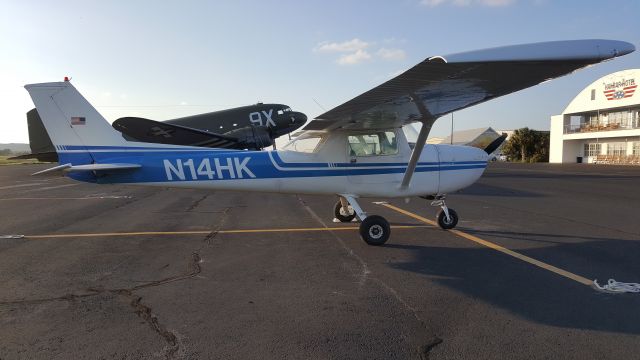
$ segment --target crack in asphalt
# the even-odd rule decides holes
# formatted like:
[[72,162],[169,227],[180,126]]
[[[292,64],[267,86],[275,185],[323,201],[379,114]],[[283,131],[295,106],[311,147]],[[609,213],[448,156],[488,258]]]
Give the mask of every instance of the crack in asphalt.
[[133,298],[129,304],[134,308],[136,314],[143,319],[144,319],[147,324],[166,341],[169,346],[165,353],[165,358],[172,358],[179,348],[179,344],[175,334],[159,323],[157,316],[152,313],[152,308],[141,303],[142,297],[134,296],[131,292],[130,296]]
[[133,308],[136,315],[143,319],[153,330],[163,338],[168,345],[168,349],[165,350],[165,358],[169,359],[174,357],[180,348],[180,343],[177,339],[176,335],[160,323],[157,316],[153,313],[151,307],[141,303],[141,297],[135,295],[134,291],[142,289],[164,285],[174,282],[188,279],[196,276],[202,272],[200,264],[202,260],[199,254],[194,252],[188,265],[189,269],[186,273],[180,274],[128,288],[117,288],[113,289],[97,287],[87,288],[84,293],[71,293],[56,297],[36,299],[7,301],[0,301],[0,305],[28,305],[56,301],[66,301],[71,302],[80,299],[96,296],[107,293],[114,294],[129,299],[129,305]]
[[149,282],[128,288],[113,288],[91,287],[80,293],[69,293],[61,296],[35,299],[0,301],[0,305],[36,304],[54,301],[71,301],[88,297],[94,296],[105,293],[110,293],[118,295],[129,294],[137,290],[163,285],[177,281],[188,279],[196,276],[201,272],[201,268],[199,264],[201,259],[198,253],[193,253],[191,261],[189,263],[190,270],[185,273]]
[[193,210],[199,206],[201,202],[205,200],[210,195],[207,193],[202,197],[191,204],[186,210],[186,212],[189,212]]
[[214,240],[226,222],[233,207],[225,207],[222,213],[220,221],[214,226],[212,231],[206,235],[204,239],[203,238],[204,245],[200,247],[200,250],[207,246],[211,246]]
[[[193,252],[187,267],[187,271],[183,273],[131,287],[125,288],[113,288],[93,287],[87,288],[84,292],[76,293],[69,293],[61,296],[36,299],[13,300],[7,301],[0,301],[0,305],[29,305],[57,301],[65,301],[70,302],[107,293],[114,294],[129,299],[129,305],[133,308],[135,313],[147,323],[153,331],[162,337],[169,346],[165,351],[165,358],[169,359],[174,358],[180,349],[181,342],[175,334],[160,323],[157,316],[153,312],[151,307],[142,303],[142,297],[135,295],[134,292],[142,289],[160,286],[175,282],[192,278],[200,274],[202,270],[201,266],[202,260],[200,253],[204,248],[210,246],[227,220],[232,207],[226,207],[222,212],[220,219],[209,234],[206,235],[201,246]],[[196,208],[208,196],[204,196],[192,205],[189,210]]]
[[436,337],[432,339],[426,344],[421,347],[421,358],[424,360],[429,360],[430,357],[430,353],[435,347],[443,342],[443,339]]

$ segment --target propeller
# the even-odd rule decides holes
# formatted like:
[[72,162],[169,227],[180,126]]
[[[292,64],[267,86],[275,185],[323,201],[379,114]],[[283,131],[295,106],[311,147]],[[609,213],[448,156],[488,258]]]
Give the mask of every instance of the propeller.
[[507,137],[507,133],[503,133],[503,134],[492,142],[487,146],[483,149],[487,154],[491,154],[492,153],[505,141]]

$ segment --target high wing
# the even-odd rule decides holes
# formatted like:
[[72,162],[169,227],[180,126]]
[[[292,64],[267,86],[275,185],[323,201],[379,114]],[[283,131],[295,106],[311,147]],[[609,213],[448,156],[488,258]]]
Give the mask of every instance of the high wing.
[[430,124],[441,116],[504,95],[536,85],[547,80],[568,74],[578,69],[634,51],[634,45],[622,41],[602,40],[571,40],[508,46],[443,56],[430,57],[396,77],[322,114],[307,124],[303,130],[317,130],[387,128],[397,127],[417,121]]
[[138,141],[154,143],[178,145],[222,148],[233,149],[242,149],[246,148],[246,144],[237,138],[218,134],[173,124],[135,117],[124,117],[113,122],[112,126],[117,130],[129,137]]
[[442,56],[430,57],[398,76],[322,114],[305,126],[303,130],[330,131],[338,129],[358,129],[395,128],[417,121],[422,122],[422,127],[413,150],[400,187],[406,189],[410,182],[431,127],[437,118],[451,112],[469,107],[540,83],[567,74],[584,67],[633,52],[636,48],[628,42],[608,40],[571,40],[508,46]]

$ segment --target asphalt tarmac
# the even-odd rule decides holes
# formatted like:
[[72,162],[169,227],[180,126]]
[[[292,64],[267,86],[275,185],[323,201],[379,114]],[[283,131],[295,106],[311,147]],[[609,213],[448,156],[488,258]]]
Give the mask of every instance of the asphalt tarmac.
[[421,199],[362,199],[361,204],[369,214],[383,215],[392,223],[391,240],[383,247],[368,247],[359,237],[356,223],[334,223],[332,211],[336,197],[227,192],[84,184],[57,176],[29,177],[49,165],[0,166],[0,302],[0,359],[471,359],[634,359],[640,355],[640,294],[608,294],[593,289],[592,279],[640,282],[640,167],[531,164],[491,164],[482,179],[470,188],[449,196],[448,203],[462,218],[455,231],[445,231],[431,225],[437,210]]

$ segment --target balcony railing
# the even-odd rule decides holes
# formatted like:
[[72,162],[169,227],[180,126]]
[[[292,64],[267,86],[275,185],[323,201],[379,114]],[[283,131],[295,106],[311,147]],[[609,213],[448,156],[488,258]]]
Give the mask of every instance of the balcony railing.
[[564,126],[564,134],[591,132],[607,131],[624,130],[636,129],[640,128],[640,123],[633,124],[631,123],[627,124],[619,123],[613,123],[609,124],[600,124],[596,125],[584,124],[573,125],[569,124]]
[[640,155],[598,155],[593,158],[593,163],[598,164],[603,164],[626,165],[640,165]]

